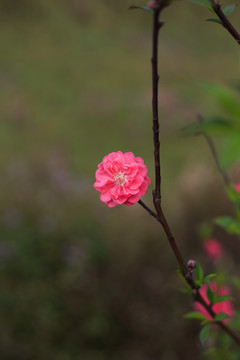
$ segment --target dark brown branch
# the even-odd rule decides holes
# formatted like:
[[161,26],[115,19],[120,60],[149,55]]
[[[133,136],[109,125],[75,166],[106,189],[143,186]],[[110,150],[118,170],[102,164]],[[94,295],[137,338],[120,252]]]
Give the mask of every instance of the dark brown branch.
[[184,261],[176,243],[175,239],[173,235],[166,219],[162,210],[162,208],[157,206],[157,208],[156,208],[159,220],[158,220],[161,224],[168,239],[170,245],[173,251],[178,263],[182,270],[184,277],[189,277],[189,272]]
[[152,216],[161,224],[163,228],[171,246],[179,265],[185,274],[189,273],[188,272],[187,268],[184,261],[183,260],[180,252],[176,244],[175,240],[168,224],[164,215],[162,211],[161,210],[161,215],[159,216],[155,213],[141,200],[139,200],[138,203]]
[[155,167],[155,189],[153,192],[153,200],[154,204],[157,214],[157,219],[161,224],[163,228],[178,262],[184,274],[187,274],[188,272],[187,268],[179,250],[177,246],[173,235],[168,224],[161,207],[161,178],[160,155],[159,126],[158,109],[158,83],[159,79],[158,70],[158,39],[159,31],[163,24],[163,22],[159,21],[160,14],[163,9],[168,4],[163,1],[156,1],[154,10],[153,21],[152,44],[152,56],[151,60],[152,66],[152,102],[153,124],[154,155]]
[[159,221],[157,214],[152,211],[142,200],[139,200],[138,203],[152,216]]
[[221,6],[220,2],[216,3],[214,0],[210,0],[211,4],[212,4],[212,8],[217,15],[221,21],[223,26],[232,36],[237,42],[239,45],[240,43],[240,35],[228,19],[224,14],[221,8]]
[[158,36],[160,27],[159,16],[161,10],[159,6],[159,8],[155,9],[154,14],[153,26],[152,49],[152,56],[151,60],[152,64],[152,100],[153,122],[153,131],[154,149],[155,171],[155,199],[161,204],[161,182],[160,159],[160,151],[159,132],[158,109],[158,83],[159,79],[157,67],[158,61]]
[[[151,210],[140,200],[139,203],[145,210],[159,222],[160,222],[168,239],[170,245],[173,251],[178,263],[181,268],[184,277],[191,288],[194,300],[200,302],[206,309],[213,318],[216,315],[213,311],[211,306],[208,305],[199,292],[199,286],[195,284],[194,280],[192,278],[192,273],[188,269],[179,250],[173,235],[163,212],[161,205],[161,177],[160,154],[159,128],[158,107],[158,83],[159,79],[158,70],[158,38],[159,30],[164,23],[159,21],[160,13],[167,4],[164,0],[155,0],[153,20],[152,47],[152,56],[151,60],[152,66],[152,101],[153,123],[154,156],[155,164],[155,189],[153,192],[153,201],[157,215]],[[226,325],[219,321],[218,324],[225,332],[229,334],[236,343],[240,346],[240,340]]]
[[[229,177],[227,173],[223,170],[219,161],[216,149],[212,139],[207,133],[203,131],[200,131],[197,133],[203,135],[207,142],[214,159],[216,163],[218,169],[223,178],[224,181],[227,186],[230,185],[231,182]],[[203,118],[199,114],[198,119],[201,125],[202,124],[204,123]]]

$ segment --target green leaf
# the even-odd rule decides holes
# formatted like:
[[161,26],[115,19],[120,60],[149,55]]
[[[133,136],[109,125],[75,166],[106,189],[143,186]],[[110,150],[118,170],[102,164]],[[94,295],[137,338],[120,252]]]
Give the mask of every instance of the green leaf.
[[207,324],[212,324],[212,320],[211,320],[204,318],[206,319],[202,320],[200,324],[202,325],[200,326],[203,326]]
[[237,204],[240,204],[240,195],[236,190],[232,184],[231,184],[226,187],[226,192],[229,199],[233,202]]
[[236,133],[232,135],[227,137],[224,142],[221,149],[220,153],[220,157],[221,163],[224,168],[227,168],[235,163],[239,162],[240,160],[240,145],[239,147],[240,141],[240,132],[236,132]]
[[218,116],[214,116],[204,120],[204,122],[200,124],[199,125],[197,129],[200,132],[205,132],[208,134],[214,134],[212,135],[220,134],[224,134],[223,135],[235,133],[235,126],[234,122],[226,118]]
[[202,345],[204,343],[207,338],[209,334],[210,328],[212,326],[208,325],[205,325],[201,330],[199,334],[199,339]]
[[187,289],[182,289],[184,288],[178,289],[183,293],[185,293],[192,294],[192,290],[190,286],[186,280],[183,274],[182,268],[179,265],[177,271],[179,276],[181,280],[183,280],[187,287]]
[[190,312],[184,315],[183,317],[189,319],[198,319],[203,320],[207,319],[200,313],[195,311],[191,312]]
[[203,270],[198,261],[196,264],[196,281],[197,285],[202,286],[203,276],[204,275]]
[[209,10],[216,15],[216,14],[212,7],[208,7]]
[[203,280],[203,284],[208,283],[213,283],[212,279],[208,278],[204,278]]
[[184,294],[188,294],[189,293],[188,289],[184,288],[179,288],[179,291]]
[[214,303],[217,303],[229,300],[233,300],[233,297],[229,296],[228,296],[222,295],[224,296],[219,296],[215,298]]
[[215,322],[224,320],[230,318],[228,315],[223,312],[219,313],[214,317],[214,320]]
[[213,226],[212,222],[206,222],[202,223],[198,231],[198,236],[199,234],[200,239],[204,241],[206,239],[211,237],[213,230]]
[[177,268],[177,270],[178,274],[182,274],[183,276],[183,271],[182,267],[178,265]]
[[240,121],[240,108],[239,99],[236,99],[235,93],[228,88],[218,84],[208,83],[203,81],[200,85],[215,98],[215,100],[221,107],[221,108],[229,114],[233,116],[239,121]]
[[212,283],[212,280],[211,279],[217,275],[215,274],[210,274],[206,276],[203,280],[203,284],[206,283]]
[[148,13],[153,13],[153,10],[148,7],[140,6],[135,6],[133,5],[129,7],[129,10],[139,9],[145,11],[150,12]]
[[[187,136],[192,135],[197,135],[202,133],[206,133],[210,135],[224,135],[224,136],[228,135],[229,137],[236,134],[236,127],[238,130],[238,125],[232,120],[219,116],[215,116],[205,119],[201,124],[196,122],[193,123],[188,126],[183,128],[182,131],[183,135]],[[240,125],[239,127],[239,134],[240,132]]]
[[232,4],[227,6],[222,10],[224,14],[227,18],[228,18],[234,10],[235,10],[236,6],[235,4]]
[[215,295],[209,286],[207,288],[207,295],[208,299],[210,302],[210,304],[214,304],[215,300]]
[[220,226],[224,228],[229,234],[236,234],[240,235],[240,222],[237,220],[231,217],[226,216],[222,216],[214,219],[214,223],[215,223]]
[[208,0],[187,0],[190,2],[204,6],[211,7],[211,2]]
[[214,22],[222,25],[222,21],[220,19],[214,18],[209,18],[205,20],[209,22]]

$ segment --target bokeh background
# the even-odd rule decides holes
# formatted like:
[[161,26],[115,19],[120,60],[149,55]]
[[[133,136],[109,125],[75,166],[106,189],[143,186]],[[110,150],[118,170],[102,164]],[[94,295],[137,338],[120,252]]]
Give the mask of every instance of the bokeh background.
[[[191,298],[177,291],[182,285],[176,273],[176,262],[159,225],[138,205],[109,209],[99,201],[99,195],[93,188],[95,170],[104,155],[116,150],[131,151],[137,156],[143,157],[153,183],[154,177],[151,120],[151,70],[150,63],[151,31],[151,16],[141,11],[127,11],[131,4],[145,5],[145,2],[98,0],[0,0],[0,116],[1,172],[0,183],[0,358],[4,360],[176,360],[201,359],[201,347],[198,341],[199,323],[181,318],[192,307]],[[223,183],[203,138],[181,136],[181,129],[196,120],[198,112],[206,116],[220,112],[215,103],[199,85],[203,80],[231,86],[239,85],[239,50],[233,39],[217,24],[204,22],[211,14],[205,8],[182,1],[177,1],[162,14],[167,24],[161,29],[159,55],[160,89],[159,94],[162,148],[163,206],[186,260],[190,258],[198,258],[208,273],[216,270],[203,253],[200,225],[215,216],[232,212],[223,190]],[[226,250],[223,266],[230,274],[238,272],[239,244],[214,227],[214,236],[218,238]],[[240,182],[239,167],[232,170],[233,181]],[[143,201],[151,206],[151,186]],[[233,23],[239,26],[239,9],[232,16]]]

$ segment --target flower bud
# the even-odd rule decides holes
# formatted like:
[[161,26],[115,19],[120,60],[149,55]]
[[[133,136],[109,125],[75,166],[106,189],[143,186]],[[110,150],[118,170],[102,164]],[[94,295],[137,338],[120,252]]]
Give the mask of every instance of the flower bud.
[[189,260],[187,264],[189,272],[190,271],[191,271],[195,270],[196,266],[196,261],[194,260]]
[[150,1],[147,5],[148,8],[153,9],[154,9],[156,4],[155,5],[155,1]]

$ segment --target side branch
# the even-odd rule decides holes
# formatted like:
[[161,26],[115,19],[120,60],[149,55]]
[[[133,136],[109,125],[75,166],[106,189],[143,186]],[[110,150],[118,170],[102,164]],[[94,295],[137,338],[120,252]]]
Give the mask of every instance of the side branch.
[[224,14],[221,8],[221,6],[220,2],[216,3],[214,0],[210,0],[211,4],[212,4],[212,8],[217,15],[221,21],[223,26],[232,36],[237,42],[240,46],[240,35],[228,19]]
[[[227,173],[225,172],[221,166],[217,153],[215,146],[212,139],[207,133],[203,131],[200,131],[196,133],[204,136],[209,147],[213,157],[216,163],[218,169],[224,181],[227,186],[230,185],[231,182],[229,177]],[[202,116],[198,116],[199,123],[201,124],[203,123],[203,119]]]
[[157,220],[159,221],[158,215],[151,210],[141,199],[137,202],[147,211],[147,212]]

